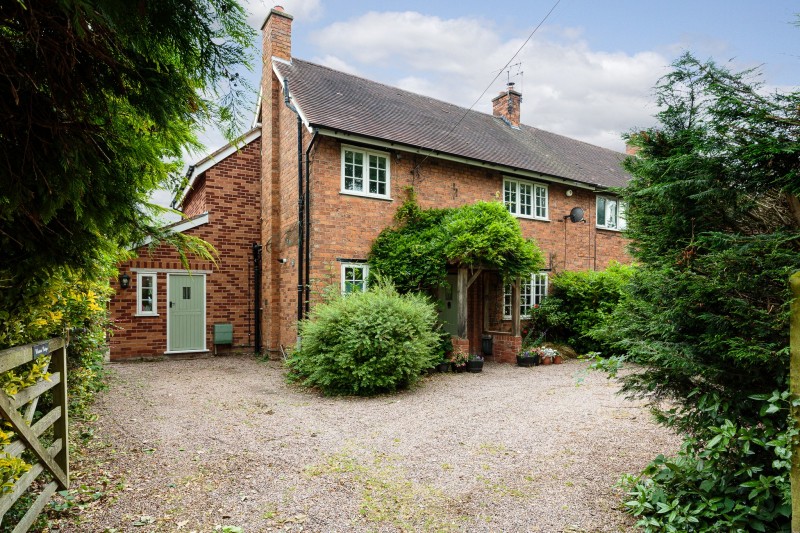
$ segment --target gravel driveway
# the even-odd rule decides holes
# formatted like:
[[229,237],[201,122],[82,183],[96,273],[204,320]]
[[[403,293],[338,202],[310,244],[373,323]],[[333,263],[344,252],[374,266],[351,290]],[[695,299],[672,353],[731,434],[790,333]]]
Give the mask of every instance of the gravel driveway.
[[213,531],[216,526],[238,526],[244,531],[523,531],[564,532],[631,531],[633,522],[619,509],[619,491],[613,487],[622,473],[635,473],[659,453],[671,453],[680,445],[677,437],[653,424],[646,409],[615,396],[616,385],[578,361],[530,368],[488,363],[481,374],[434,374],[415,390],[371,399],[329,398],[284,383],[284,368],[277,362],[261,362],[247,355],[204,359],[112,365],[111,387],[96,403],[98,419],[85,456],[76,463],[77,483],[94,483],[98,475],[106,478],[115,497],[102,499],[85,510],[80,523],[64,526],[61,531]]

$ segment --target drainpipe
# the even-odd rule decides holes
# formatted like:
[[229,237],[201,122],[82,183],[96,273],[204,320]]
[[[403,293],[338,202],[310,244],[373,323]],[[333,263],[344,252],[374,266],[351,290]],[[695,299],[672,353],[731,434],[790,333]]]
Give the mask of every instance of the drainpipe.
[[305,229],[306,233],[305,238],[305,313],[307,317],[310,310],[310,221],[310,153],[317,137],[317,131],[314,131],[311,139],[305,153]]
[[252,246],[254,281],[254,296],[253,305],[255,333],[255,353],[260,355],[262,350],[261,326],[262,320],[261,295],[262,283],[261,279],[262,263],[262,245],[253,242]]
[[297,270],[298,274],[297,293],[297,321],[303,320],[303,312],[304,308],[303,303],[305,288],[303,277],[305,272],[304,265],[304,215],[305,197],[303,189],[303,169],[302,128],[302,120],[299,112],[290,100],[288,82],[288,78],[285,78],[283,86],[284,94],[284,102],[287,107],[297,115],[297,150],[298,172],[298,247]]

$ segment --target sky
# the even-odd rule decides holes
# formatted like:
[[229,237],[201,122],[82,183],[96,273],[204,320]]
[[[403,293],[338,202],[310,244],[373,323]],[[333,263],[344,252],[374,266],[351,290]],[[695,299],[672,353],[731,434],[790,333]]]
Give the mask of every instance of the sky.
[[[644,2],[640,0],[530,0],[524,1],[430,0],[384,1],[336,0],[279,0],[285,11],[293,16],[292,56],[469,108],[491,114],[491,101],[511,80],[522,94],[521,119],[526,124],[618,151],[624,151],[623,133],[655,125],[654,85],[680,55],[688,50],[701,59],[712,59],[735,70],[760,67],[765,87],[794,91],[800,79],[800,27],[796,26],[800,5],[784,0],[677,0]],[[257,90],[260,73],[260,26],[275,3],[268,0],[242,0],[249,13],[248,21],[258,32],[253,51],[255,71],[246,75]],[[220,133],[211,129],[200,134],[208,153],[226,144]],[[538,25],[537,29],[507,69],[503,69]],[[200,160],[205,154],[190,154],[188,161]]]

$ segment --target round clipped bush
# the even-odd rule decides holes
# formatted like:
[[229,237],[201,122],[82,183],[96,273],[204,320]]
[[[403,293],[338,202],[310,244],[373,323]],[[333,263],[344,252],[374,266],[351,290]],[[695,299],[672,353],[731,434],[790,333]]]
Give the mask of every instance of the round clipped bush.
[[435,366],[439,358],[436,348],[440,340],[435,331],[436,317],[435,306],[424,296],[414,293],[400,295],[391,283],[379,279],[369,290],[335,297],[329,301],[315,306],[308,318],[300,323],[301,345],[288,359],[289,379],[316,388],[329,395],[373,395],[405,388],[417,381],[423,370]]

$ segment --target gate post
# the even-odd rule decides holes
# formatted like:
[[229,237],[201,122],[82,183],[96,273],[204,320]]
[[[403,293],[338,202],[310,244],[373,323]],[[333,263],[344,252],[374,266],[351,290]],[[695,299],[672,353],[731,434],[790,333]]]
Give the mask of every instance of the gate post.
[[61,379],[59,383],[53,388],[53,398],[55,405],[59,406],[61,416],[54,422],[53,427],[54,437],[62,440],[62,445],[61,449],[54,459],[57,465],[62,469],[65,474],[66,480],[66,485],[60,488],[67,489],[69,486],[69,451],[68,428],[68,400],[67,393],[68,389],[67,376],[66,342],[62,347],[52,354],[51,361],[55,371],[60,373]]
[[[789,281],[792,296],[791,305],[790,330],[790,398],[793,403],[791,407],[791,420],[794,429],[800,428],[800,406],[795,406],[794,402],[800,398],[800,271],[790,276]],[[791,444],[792,454],[791,473],[790,477],[791,481],[792,517],[791,529],[792,533],[800,533],[800,441],[799,437],[794,437]]]

